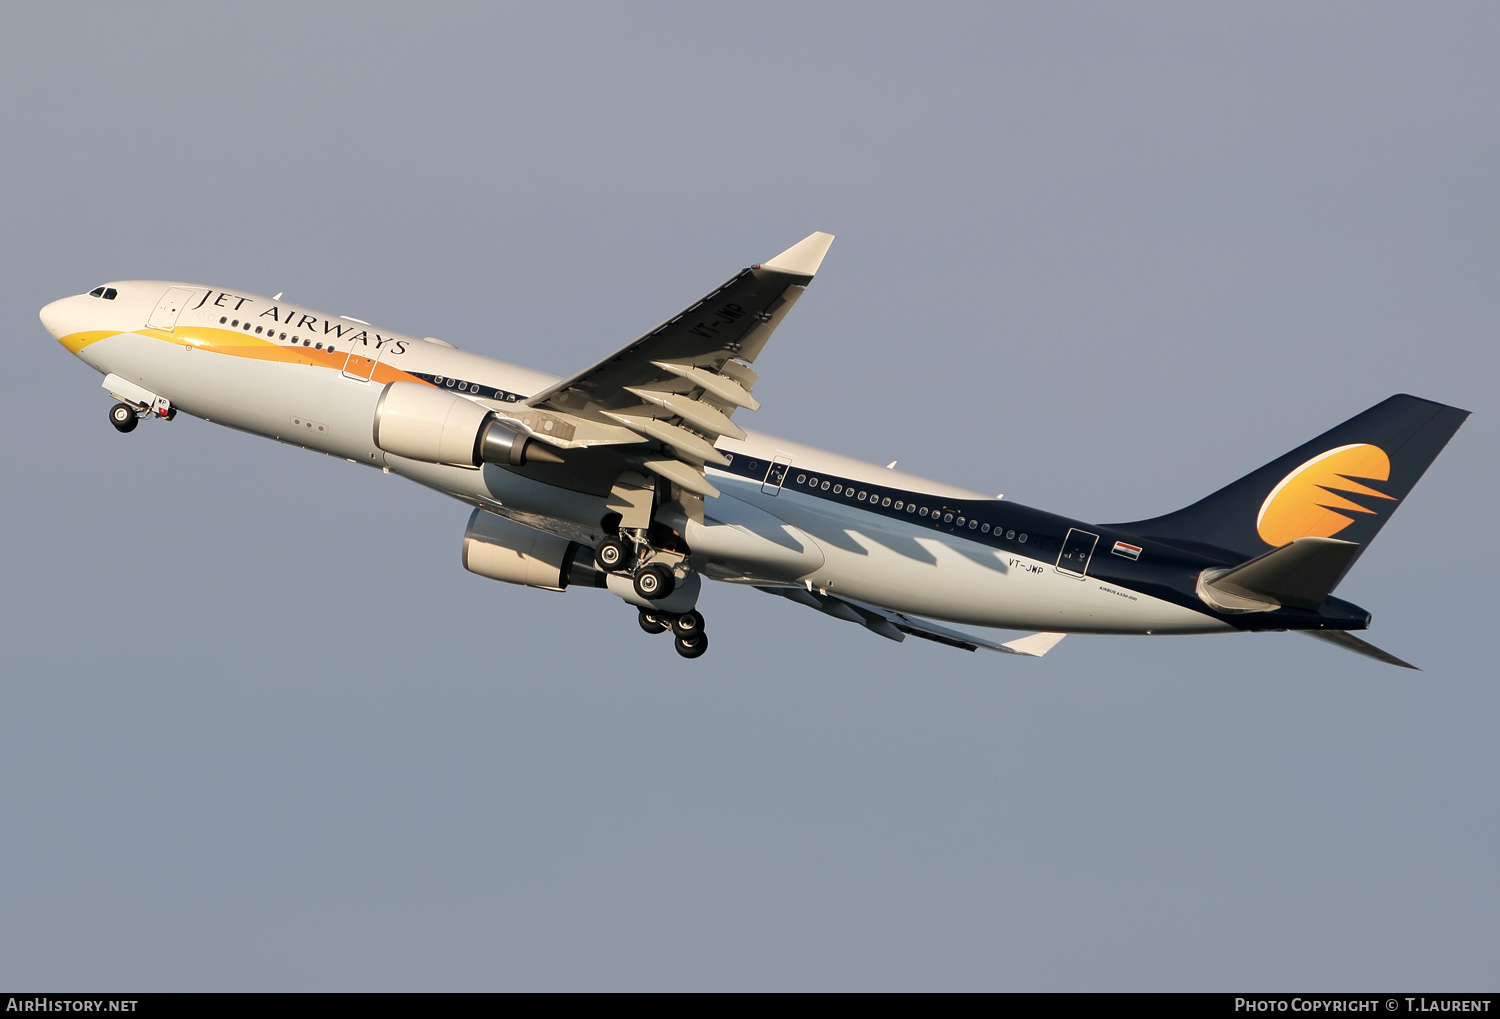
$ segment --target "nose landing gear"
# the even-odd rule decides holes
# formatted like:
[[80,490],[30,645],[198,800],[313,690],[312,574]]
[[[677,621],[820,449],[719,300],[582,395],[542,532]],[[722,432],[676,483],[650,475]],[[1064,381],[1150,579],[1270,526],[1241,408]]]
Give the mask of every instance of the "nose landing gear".
[[111,424],[122,433],[128,433],[135,429],[142,417],[152,416],[168,421],[175,419],[177,412],[166,399],[155,398],[150,405],[136,405],[122,400],[111,407],[109,413]]
[[703,655],[708,649],[708,639],[704,629],[704,618],[695,609],[675,616],[657,613],[641,608],[638,621],[642,630],[650,634],[658,634],[670,631],[674,636],[673,645],[677,653],[685,659],[694,659]]

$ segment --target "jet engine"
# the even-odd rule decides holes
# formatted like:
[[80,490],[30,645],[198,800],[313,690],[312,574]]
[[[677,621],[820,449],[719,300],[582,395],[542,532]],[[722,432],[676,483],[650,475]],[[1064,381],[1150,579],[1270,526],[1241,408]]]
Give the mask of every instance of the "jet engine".
[[558,591],[574,586],[602,588],[606,586],[605,574],[594,565],[592,548],[545,533],[477,508],[471,516],[463,541],[462,561],[465,568],[481,576],[510,583]]
[[402,457],[427,462],[473,467],[488,463],[522,467],[529,462],[563,462],[551,449],[496,418],[492,412],[472,400],[419,383],[397,381],[387,385],[375,409],[373,432],[374,442],[382,450]]

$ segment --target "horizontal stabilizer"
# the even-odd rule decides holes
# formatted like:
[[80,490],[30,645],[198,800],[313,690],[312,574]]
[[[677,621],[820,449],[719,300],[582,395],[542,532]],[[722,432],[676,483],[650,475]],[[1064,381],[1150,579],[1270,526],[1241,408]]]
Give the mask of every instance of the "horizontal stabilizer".
[[1283,606],[1318,611],[1361,547],[1357,543],[1322,537],[1302,537],[1235,567],[1203,570],[1196,591],[1203,601],[1220,612],[1233,613],[1272,611]]
[[1401,667],[1420,671],[1418,667],[1407,662],[1355,636],[1347,631],[1335,630],[1305,630],[1300,632],[1376,660]]
[[763,592],[782,596],[840,619],[861,624],[872,631],[895,641],[902,641],[909,635],[969,651],[973,651],[981,647],[998,652],[1040,658],[1066,635],[1059,633],[1035,633],[1003,643],[993,642],[925,620],[914,618],[903,613],[800,588],[784,587],[757,587]]

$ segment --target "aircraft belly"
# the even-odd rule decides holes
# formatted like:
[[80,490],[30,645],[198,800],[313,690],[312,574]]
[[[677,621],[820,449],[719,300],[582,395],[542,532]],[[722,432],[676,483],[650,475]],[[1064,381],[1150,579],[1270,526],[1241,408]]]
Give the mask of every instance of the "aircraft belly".
[[777,517],[727,493],[718,498],[705,501],[705,521],[681,520],[683,536],[696,557],[704,560],[704,573],[714,579],[742,582],[771,583],[795,581],[818,570],[826,562],[823,550],[811,537]]
[[[682,532],[697,565],[710,579],[751,583],[787,583],[814,572],[824,561],[822,549],[811,538],[772,515],[729,496],[708,500],[703,523],[665,516],[662,521]],[[495,465],[486,465],[482,471],[420,462],[387,455],[391,471],[459,499],[535,527],[594,545],[604,536],[599,523],[610,511],[603,497],[547,484]]]
[[778,497],[758,496],[755,502],[816,541],[826,560],[809,579],[828,593],[901,611],[957,623],[1050,631],[1113,633],[1168,633],[1215,632],[1232,628],[1204,613],[1088,577],[1081,579],[1056,571],[1053,565],[915,526],[907,527],[849,508],[844,512],[830,511],[830,503],[784,490]]

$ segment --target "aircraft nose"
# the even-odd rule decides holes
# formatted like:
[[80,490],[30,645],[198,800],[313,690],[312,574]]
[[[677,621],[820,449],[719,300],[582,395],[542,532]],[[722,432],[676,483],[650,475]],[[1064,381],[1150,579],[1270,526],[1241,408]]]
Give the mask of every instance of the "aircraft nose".
[[54,338],[59,339],[68,331],[66,325],[66,310],[71,300],[69,297],[49,303],[40,310],[39,316],[43,325]]

